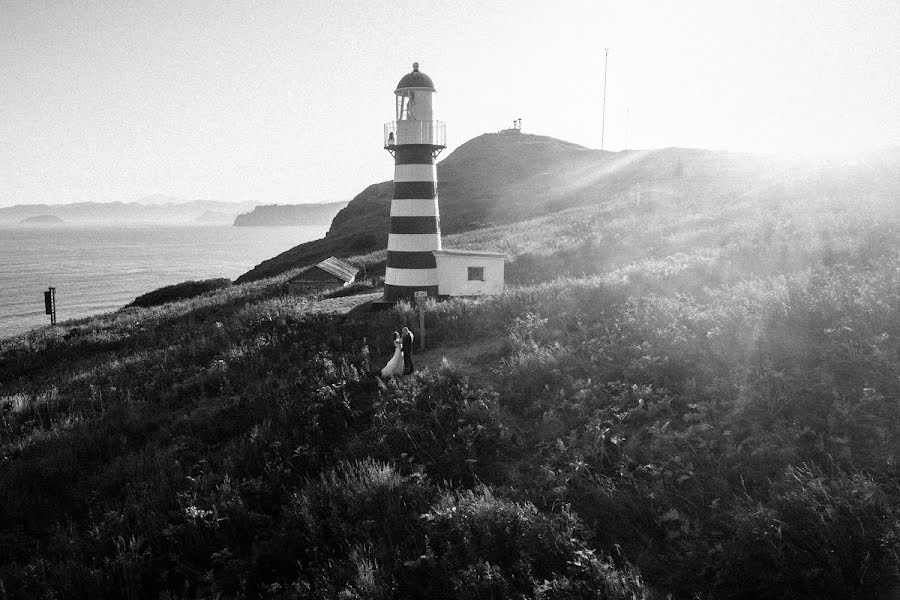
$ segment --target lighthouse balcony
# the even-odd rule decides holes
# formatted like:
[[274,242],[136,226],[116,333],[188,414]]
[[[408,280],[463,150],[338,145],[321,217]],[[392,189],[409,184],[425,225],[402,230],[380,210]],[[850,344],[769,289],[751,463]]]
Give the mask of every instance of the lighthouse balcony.
[[399,145],[409,145],[413,144],[428,145],[442,148],[446,147],[446,131],[444,122],[435,120],[428,121],[412,120],[400,120],[384,124],[384,148],[390,150]]

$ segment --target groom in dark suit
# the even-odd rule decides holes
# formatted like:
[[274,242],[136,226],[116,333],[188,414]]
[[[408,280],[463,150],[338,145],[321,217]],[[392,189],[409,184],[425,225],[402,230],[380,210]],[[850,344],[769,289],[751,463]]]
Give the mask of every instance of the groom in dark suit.
[[404,360],[404,374],[411,374],[414,370],[412,360],[412,356],[414,341],[414,335],[407,327],[403,327],[402,330],[401,349]]

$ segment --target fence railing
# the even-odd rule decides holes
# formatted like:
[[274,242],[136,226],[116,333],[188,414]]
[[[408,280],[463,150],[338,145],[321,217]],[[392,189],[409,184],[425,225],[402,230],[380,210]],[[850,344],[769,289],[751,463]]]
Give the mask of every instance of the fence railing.
[[446,130],[445,123],[437,120],[429,121],[406,120],[388,122],[384,126],[384,147],[389,149],[397,145],[410,144],[424,144],[442,147],[446,147]]

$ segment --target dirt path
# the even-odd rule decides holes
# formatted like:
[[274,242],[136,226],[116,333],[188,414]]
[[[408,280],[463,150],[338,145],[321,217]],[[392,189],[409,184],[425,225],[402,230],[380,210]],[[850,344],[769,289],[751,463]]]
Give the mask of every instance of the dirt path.
[[419,350],[413,355],[414,366],[418,369],[427,368],[431,370],[437,369],[444,364],[448,364],[464,372],[473,380],[477,381],[489,375],[489,366],[495,362],[503,347],[503,340],[486,340],[464,345],[427,348],[423,351]]
[[[416,351],[413,358],[416,369],[424,369],[435,370],[444,364],[448,364],[466,373],[471,379],[476,381],[485,378],[489,375],[489,365],[495,363],[503,348],[503,340],[485,340],[462,345],[427,347],[424,351],[418,349],[418,341],[416,345]],[[325,314],[347,314],[356,309],[366,310],[363,305],[381,299],[383,292],[377,291],[371,293],[316,301],[308,304],[307,311]]]

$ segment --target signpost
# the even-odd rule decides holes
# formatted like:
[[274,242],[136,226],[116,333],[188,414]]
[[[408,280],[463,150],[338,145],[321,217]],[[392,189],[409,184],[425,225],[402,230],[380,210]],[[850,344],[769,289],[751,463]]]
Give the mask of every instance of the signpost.
[[51,286],[48,291],[44,291],[45,310],[45,314],[50,315],[51,319],[51,325],[56,325],[56,302],[55,298],[56,294],[55,292],[56,288]]
[[425,332],[424,309],[424,301],[429,294],[425,291],[416,291],[414,295],[418,309],[419,314],[420,346],[420,350],[425,350]]

